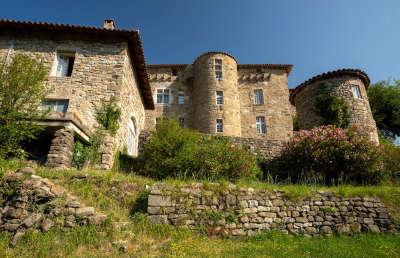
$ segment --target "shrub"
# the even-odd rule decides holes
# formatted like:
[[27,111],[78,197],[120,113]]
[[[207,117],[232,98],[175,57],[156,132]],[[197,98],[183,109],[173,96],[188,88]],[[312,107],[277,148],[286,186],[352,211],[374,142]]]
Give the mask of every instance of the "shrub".
[[255,157],[248,151],[234,144],[226,137],[208,136],[197,133],[184,128],[180,128],[178,124],[175,120],[162,120],[158,126],[156,132],[152,135],[144,146],[140,162],[141,171],[144,175],[160,179],[171,177],[176,178],[204,179],[211,180],[221,179],[236,180],[243,177],[255,177],[258,173],[258,169]]
[[119,129],[119,125],[118,121],[121,115],[121,111],[119,107],[116,105],[115,98],[111,98],[109,102],[102,106],[101,110],[97,113],[97,120],[100,125],[103,129],[108,131],[111,135],[115,135],[118,129]]
[[41,103],[45,95],[45,87],[43,83],[47,73],[45,67],[40,63],[24,55],[18,54],[13,57],[11,64],[1,61],[0,68],[0,157],[7,158],[15,156],[19,157],[25,155],[20,145],[35,138],[42,128],[34,122],[42,117],[46,114],[41,109]]
[[297,183],[320,183],[328,185],[341,183],[362,184],[375,184],[379,183],[384,179],[384,175],[380,148],[374,145],[356,129],[343,129],[332,126],[323,126],[307,131],[300,131],[296,133],[285,149],[280,157],[267,162],[264,178],[274,178],[280,181],[285,181]]
[[399,146],[395,146],[392,139],[390,138],[380,138],[380,141],[381,147],[383,151],[383,158],[384,168],[385,172],[389,175],[392,182],[400,182],[400,148]]

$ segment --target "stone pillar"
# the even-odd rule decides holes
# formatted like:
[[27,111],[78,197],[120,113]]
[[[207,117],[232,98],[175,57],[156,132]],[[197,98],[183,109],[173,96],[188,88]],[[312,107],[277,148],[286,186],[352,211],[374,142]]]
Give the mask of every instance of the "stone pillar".
[[114,148],[115,144],[114,137],[105,132],[102,136],[102,142],[100,147],[99,150],[101,160],[100,163],[100,169],[104,169],[107,170],[112,169],[114,162],[114,158],[115,150]]
[[47,158],[46,166],[53,168],[59,169],[63,169],[70,168],[73,156],[74,140],[74,133],[72,129],[65,127],[56,131],[53,138]]

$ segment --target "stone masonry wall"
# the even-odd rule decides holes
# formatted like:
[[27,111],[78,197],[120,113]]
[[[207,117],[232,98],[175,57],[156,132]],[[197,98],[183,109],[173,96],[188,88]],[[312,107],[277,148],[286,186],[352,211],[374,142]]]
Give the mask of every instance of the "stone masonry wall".
[[261,231],[278,230],[288,233],[312,236],[319,235],[330,235],[334,233],[352,234],[366,231],[390,233],[395,232],[395,226],[387,207],[377,198],[344,197],[326,192],[317,192],[311,197],[295,201],[286,197],[284,192],[276,190],[272,191],[240,188],[233,185],[223,186],[217,184],[211,185],[194,184],[181,187],[168,186],[164,184],[159,184],[152,186],[148,199],[148,214],[151,222],[169,224],[191,228],[204,227],[211,234],[217,234],[238,236],[253,235]]
[[[241,68],[238,72],[239,81],[238,85],[239,89],[241,108],[241,117],[242,137],[251,138],[257,138],[269,140],[288,141],[292,135],[293,127],[292,115],[290,107],[288,83],[288,76],[286,72],[282,70],[274,70],[263,68]],[[266,130],[266,134],[258,134],[256,130],[256,116],[265,116]],[[264,103],[259,105],[254,103],[254,90],[259,89],[263,91]]]
[[68,128],[61,128],[55,132],[54,136],[51,142],[50,149],[47,158],[46,166],[53,168],[63,169],[70,168],[73,156],[74,138],[74,133],[72,129]]

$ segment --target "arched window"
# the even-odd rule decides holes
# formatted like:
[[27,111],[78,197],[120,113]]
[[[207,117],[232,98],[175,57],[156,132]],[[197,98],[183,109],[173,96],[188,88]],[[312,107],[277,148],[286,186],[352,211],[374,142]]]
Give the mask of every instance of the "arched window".
[[128,125],[128,144],[127,148],[128,154],[134,156],[136,153],[136,133],[137,135],[136,119],[133,117],[131,117],[131,119]]

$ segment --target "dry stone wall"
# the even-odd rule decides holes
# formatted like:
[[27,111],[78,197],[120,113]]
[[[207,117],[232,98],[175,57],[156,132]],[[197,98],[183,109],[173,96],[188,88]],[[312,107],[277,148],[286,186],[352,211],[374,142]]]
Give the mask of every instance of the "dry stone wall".
[[1,191],[0,198],[0,231],[7,231],[13,233],[14,235],[11,245],[15,245],[18,240],[25,232],[34,230],[47,231],[54,227],[63,228],[69,228],[87,224],[100,224],[105,221],[106,216],[96,212],[94,208],[82,205],[76,197],[71,195],[63,188],[53,183],[49,180],[36,175],[33,168],[27,167],[5,176],[0,185],[1,189],[8,189],[8,191]]
[[286,233],[301,234],[312,236],[321,235],[330,235],[335,233],[352,234],[369,231],[377,233],[381,232],[388,233],[395,232],[395,226],[387,208],[378,198],[356,197],[348,198],[325,192],[317,192],[311,197],[296,201],[288,199],[284,192],[277,190],[271,191],[240,188],[233,185],[226,186],[194,184],[181,187],[168,186],[164,184],[159,184],[152,186],[148,199],[148,214],[151,222],[169,224],[191,228],[205,227],[210,234],[217,234],[238,236],[253,235],[261,231],[280,230]]

